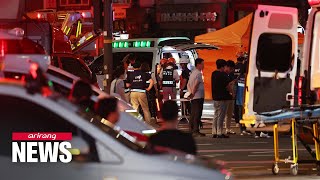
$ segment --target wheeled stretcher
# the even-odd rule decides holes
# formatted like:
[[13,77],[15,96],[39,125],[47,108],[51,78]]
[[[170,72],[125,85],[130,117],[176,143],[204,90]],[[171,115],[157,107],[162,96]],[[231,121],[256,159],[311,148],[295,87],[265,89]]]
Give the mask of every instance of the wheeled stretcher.
[[[275,160],[272,169],[273,174],[278,174],[280,169],[278,164],[281,163],[291,164],[290,167],[290,171],[292,175],[298,175],[298,164],[307,163],[315,163],[317,167],[318,173],[320,173],[320,145],[319,136],[320,110],[320,106],[300,106],[302,107],[297,107],[275,111],[273,112],[263,113],[255,116],[255,123],[273,124],[274,142],[274,156]],[[290,156],[282,160],[279,153],[279,123],[283,122],[290,120],[292,137],[292,157]],[[312,160],[302,160],[298,158],[298,147],[297,143],[298,139],[312,157]],[[240,122],[247,125],[250,121],[252,125],[252,120],[247,120],[245,119]],[[314,144],[314,150],[309,146]]]

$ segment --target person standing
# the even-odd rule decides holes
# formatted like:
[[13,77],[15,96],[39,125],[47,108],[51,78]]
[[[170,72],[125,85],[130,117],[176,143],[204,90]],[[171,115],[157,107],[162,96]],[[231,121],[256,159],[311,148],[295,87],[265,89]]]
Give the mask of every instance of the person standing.
[[153,148],[157,146],[170,148],[176,150],[177,150],[190,154],[196,155],[197,150],[196,146],[195,141],[191,135],[192,134],[182,132],[177,129],[178,121],[178,115],[179,109],[176,102],[169,100],[165,102],[164,101],[163,107],[161,110],[161,115],[163,123],[160,129],[156,134],[152,135],[149,139],[148,145],[150,145],[152,149]]
[[114,96],[118,96],[123,100],[127,102],[127,98],[125,94],[125,84],[124,82],[125,70],[123,66],[118,66],[115,71],[114,74],[114,79],[111,83],[110,92],[110,94]]
[[[180,98],[181,100],[184,96],[184,95],[188,90],[187,91],[187,86],[191,72],[188,68],[188,65],[190,61],[188,56],[184,56],[180,59],[180,63],[179,61],[182,71],[182,73],[180,77]],[[183,113],[187,113],[182,115],[190,114],[191,110],[191,106],[190,102],[186,101],[182,101],[184,102],[181,102],[182,108],[181,108]],[[183,111],[184,110],[186,111]]]
[[204,60],[198,57],[195,61],[195,68],[192,72],[189,78],[188,84],[187,85],[188,93],[190,93],[189,97],[191,100],[191,113],[189,125],[190,125],[190,129],[194,137],[198,137],[205,136],[205,134],[200,133],[199,126],[200,123],[201,125],[201,120],[203,108],[204,100],[204,82],[202,76],[202,71],[204,68]]
[[176,83],[180,82],[179,81],[179,75],[176,69],[174,69],[175,65],[175,59],[173,58],[169,58],[167,62],[167,66],[163,69],[162,73],[160,73],[160,78],[162,81],[163,99],[163,101],[169,100],[169,95],[171,98],[172,99],[176,99]]
[[[131,89],[131,95],[130,93],[131,101],[132,105],[135,110],[138,110],[139,106],[140,105],[143,111],[145,121],[151,125],[155,125],[155,122],[152,122],[147,99],[146,91],[150,91],[153,85],[153,81],[151,78],[151,76],[144,72],[140,70],[141,64],[141,63],[137,61],[133,64],[134,71],[130,73],[130,76],[128,76],[128,85]],[[147,81],[149,81],[149,86],[146,88]]]
[[[156,119],[157,117],[157,112],[156,95],[156,85],[157,81],[154,79],[156,78],[154,73],[151,72],[151,69],[148,63],[147,62],[143,62],[141,66],[141,71],[147,73],[147,76],[151,76],[152,81],[153,79],[154,84],[151,89],[150,91],[146,91],[147,95],[148,102],[149,108],[151,115],[151,117]],[[151,82],[147,82],[146,84],[146,88],[148,88],[150,83]]]
[[235,100],[234,101],[235,96],[235,92],[234,91],[235,87],[235,83],[236,79],[234,75],[234,72],[235,64],[232,60],[228,60],[226,63],[225,73],[227,74],[229,81],[228,85],[228,89],[227,89],[231,95],[228,99],[227,102],[227,106],[225,122],[226,134],[236,134],[231,128],[231,121],[233,116]]
[[227,100],[232,98],[230,94],[227,89],[227,88],[229,81],[227,74],[225,73],[226,61],[222,59],[218,59],[216,62],[217,70],[213,72],[211,77],[212,89],[212,95],[214,106],[214,115],[213,119],[212,130],[213,138],[228,138],[230,137],[224,134],[223,133],[223,123],[226,115],[227,105]]

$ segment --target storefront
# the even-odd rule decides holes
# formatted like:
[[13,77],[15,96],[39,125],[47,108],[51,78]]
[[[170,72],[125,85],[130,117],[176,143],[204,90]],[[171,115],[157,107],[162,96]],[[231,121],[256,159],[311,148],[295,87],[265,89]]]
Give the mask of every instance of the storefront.
[[227,5],[226,1],[219,1],[214,3],[198,4],[194,3],[186,4],[161,4],[156,7],[156,21],[159,26],[159,36],[186,36],[192,38],[197,35],[205,33],[209,30],[211,31],[216,29],[220,29],[226,26]]
[[255,11],[255,10],[259,4],[281,6],[294,7],[298,8],[302,6],[301,5],[298,0],[290,0],[292,1],[284,0],[230,0],[229,2],[228,15],[228,24],[231,24],[235,22],[249,14]]

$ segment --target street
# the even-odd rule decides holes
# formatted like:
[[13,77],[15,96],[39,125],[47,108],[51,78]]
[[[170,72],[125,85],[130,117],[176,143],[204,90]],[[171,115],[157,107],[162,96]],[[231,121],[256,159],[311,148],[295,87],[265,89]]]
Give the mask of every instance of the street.
[[[288,179],[292,180],[297,179],[320,179],[317,175],[315,164],[299,164],[299,174],[293,177],[290,173],[290,164],[280,164],[280,171],[279,175],[273,175],[271,171],[274,160],[273,141],[273,137],[269,138],[270,139],[264,138],[255,139],[254,136],[240,136],[238,128],[233,125],[233,130],[238,133],[235,135],[231,135],[229,139],[215,139],[211,138],[211,123],[204,123],[204,128],[200,131],[206,134],[206,137],[196,138],[198,149],[198,153],[200,156],[216,160],[221,160],[225,162],[227,168],[232,172],[235,179],[281,179],[283,180]],[[292,155],[290,135],[280,135],[279,141],[281,158],[286,158]],[[299,159],[307,160],[311,159],[311,157],[301,144],[299,144],[298,151]],[[181,122],[179,125],[179,129],[186,130],[188,127],[185,122]]]

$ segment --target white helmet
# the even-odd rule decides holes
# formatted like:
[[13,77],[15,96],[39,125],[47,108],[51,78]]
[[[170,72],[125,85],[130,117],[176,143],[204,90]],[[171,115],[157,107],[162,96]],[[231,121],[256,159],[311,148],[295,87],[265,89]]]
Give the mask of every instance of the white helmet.
[[187,64],[190,63],[189,57],[187,56],[182,56],[180,59],[179,63],[182,64],[183,63]]

